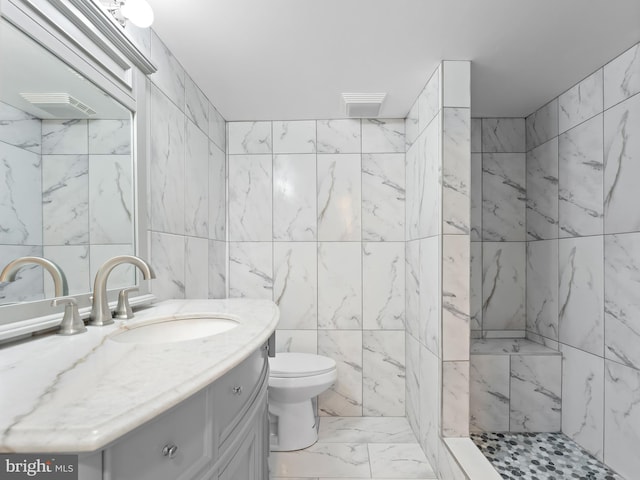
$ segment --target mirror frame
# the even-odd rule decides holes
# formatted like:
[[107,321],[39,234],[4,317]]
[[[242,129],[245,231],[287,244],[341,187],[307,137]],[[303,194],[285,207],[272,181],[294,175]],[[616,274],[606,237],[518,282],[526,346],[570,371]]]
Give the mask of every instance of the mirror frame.
[[[147,199],[148,183],[147,156],[150,151],[149,121],[150,117],[149,104],[147,100],[148,80],[146,76],[157,71],[152,63],[125,34],[123,28],[102,6],[98,0],[0,0],[0,17],[14,26],[108,94],[132,112],[133,146],[132,150],[134,201],[134,248],[137,255],[149,261],[149,253]],[[35,332],[58,327],[62,318],[62,308],[53,309],[50,299],[0,306],[0,343],[31,335]],[[132,305],[150,303],[154,298],[149,292],[148,282],[140,282],[141,277],[136,271],[136,283],[140,290],[131,300]],[[91,291],[84,294],[76,295],[82,317],[87,316],[90,309]],[[118,289],[109,291],[109,301],[115,301]]]

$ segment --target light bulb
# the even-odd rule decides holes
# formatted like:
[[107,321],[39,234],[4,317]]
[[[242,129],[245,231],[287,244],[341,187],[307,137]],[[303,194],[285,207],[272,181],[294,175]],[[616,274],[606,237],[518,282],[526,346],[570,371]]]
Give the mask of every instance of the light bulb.
[[138,27],[143,28],[150,27],[153,22],[154,18],[153,10],[146,0],[126,0],[121,7],[121,12],[124,17]]

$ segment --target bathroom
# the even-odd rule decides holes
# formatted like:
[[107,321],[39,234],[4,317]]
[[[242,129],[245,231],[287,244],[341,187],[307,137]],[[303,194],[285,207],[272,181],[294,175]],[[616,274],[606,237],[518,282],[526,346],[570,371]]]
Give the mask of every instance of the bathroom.
[[[79,271],[69,293],[89,295],[98,265],[111,256],[134,253],[150,260],[156,279],[140,283],[141,295],[150,292],[159,299],[255,298],[275,301],[280,310],[275,350],[325,355],[336,361],[338,380],[316,400],[322,439],[308,454],[348,458],[347,473],[336,472],[306,457],[296,463],[292,453],[273,453],[272,478],[397,478],[403,467],[388,468],[404,460],[407,478],[488,478],[490,466],[469,439],[470,432],[562,432],[626,479],[638,472],[640,363],[632,347],[638,342],[633,316],[639,286],[636,271],[639,223],[632,183],[638,156],[639,30],[628,18],[639,18],[637,5],[615,14],[619,43],[609,53],[590,44],[595,59],[575,58],[583,68],[575,73],[544,71],[527,84],[532,90],[556,75],[555,84],[528,109],[481,110],[475,101],[476,82],[485,72],[481,55],[437,56],[410,71],[413,92],[403,111],[383,110],[380,118],[347,119],[337,91],[335,99],[317,98],[317,112],[295,117],[280,109],[269,110],[275,100],[265,95],[234,108],[233,99],[216,91],[230,86],[197,82],[207,71],[185,56],[185,46],[171,29],[187,25],[188,14],[174,11],[159,1],[150,2],[157,16],[153,29],[137,29],[128,23],[125,30],[158,71],[148,76],[144,106],[148,122],[138,127],[137,159],[145,173],[131,176],[136,183],[135,220],[126,238],[54,242],[39,253],[59,263],[66,271]],[[18,241],[0,241],[11,246],[0,254],[2,265],[26,253]],[[109,287],[131,285],[132,270],[115,270]],[[246,12],[219,8],[229,26],[241,23]],[[375,439],[365,440],[362,431],[381,433]],[[529,11],[508,10],[519,19]],[[102,154],[92,150],[64,154]],[[86,188],[90,210],[91,185]]]

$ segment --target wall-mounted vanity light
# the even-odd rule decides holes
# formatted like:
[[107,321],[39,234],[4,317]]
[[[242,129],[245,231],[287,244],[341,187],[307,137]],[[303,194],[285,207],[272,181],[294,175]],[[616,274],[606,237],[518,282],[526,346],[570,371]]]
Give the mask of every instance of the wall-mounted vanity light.
[[142,28],[150,27],[153,22],[154,18],[153,10],[146,0],[115,0],[108,3],[107,10],[124,26],[128,20],[129,21],[136,26]]

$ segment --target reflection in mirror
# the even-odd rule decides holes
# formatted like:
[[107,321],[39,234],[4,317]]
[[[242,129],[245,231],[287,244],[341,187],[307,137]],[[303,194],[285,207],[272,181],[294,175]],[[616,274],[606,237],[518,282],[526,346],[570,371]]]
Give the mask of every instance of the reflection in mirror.
[[[89,293],[95,272],[105,260],[116,255],[134,254],[134,209],[131,112],[23,33],[3,20],[0,26],[0,269],[12,260],[22,256],[42,256],[57,263],[67,275],[70,295]],[[0,284],[0,304],[34,301],[53,296],[53,282],[36,265],[21,269],[15,282]],[[136,284],[132,267],[121,267],[114,271],[109,283],[110,289]]]

